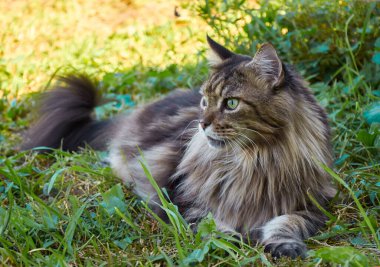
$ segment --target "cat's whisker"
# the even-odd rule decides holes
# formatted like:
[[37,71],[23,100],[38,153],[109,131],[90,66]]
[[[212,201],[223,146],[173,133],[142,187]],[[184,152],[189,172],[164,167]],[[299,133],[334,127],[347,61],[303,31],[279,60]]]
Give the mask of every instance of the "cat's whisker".
[[185,130],[181,133],[183,134],[178,135],[177,138],[179,137],[183,138],[183,135],[194,132],[194,133],[198,131],[198,128],[190,128]]
[[235,127],[239,129],[251,131],[259,135],[266,141],[269,146],[270,144],[268,140],[264,135],[257,131],[252,129],[240,127]]
[[242,147],[242,150],[245,155],[251,158],[252,162],[254,161],[253,156],[243,148],[246,146],[252,153],[253,155],[254,153],[254,151],[246,144],[245,144],[238,139],[235,139],[236,142],[240,144],[240,147]]
[[[241,136],[247,139],[254,144],[256,148],[258,148],[256,144],[256,143],[253,142],[253,140],[252,140],[243,134],[241,134]],[[259,156],[257,159],[261,167],[263,167],[263,165]]]
[[233,139],[229,139],[227,140],[230,145],[230,146],[232,149],[232,154],[235,158],[235,161],[238,162],[237,154],[236,150],[237,148],[238,147],[234,145]]
[[[251,139],[242,133],[238,133],[238,135],[248,140],[248,141],[252,146],[256,148],[258,147],[256,143]],[[250,147],[248,146],[247,146],[248,148]]]
[[247,148],[251,151],[253,155],[257,153],[253,150],[254,149],[252,148],[258,149],[258,147],[256,143],[251,139],[245,135],[241,133],[240,132],[240,136],[241,136],[246,139],[250,142],[253,148],[250,147],[249,147],[247,143]]
[[[177,138],[179,137],[183,138],[182,137],[185,132],[187,132],[188,128],[190,125],[191,124],[195,122],[196,122],[200,121],[198,120],[194,119],[196,120],[191,120],[187,125],[180,135],[177,136]],[[190,130],[197,130],[198,128],[196,127],[194,128],[190,128]]]
[[239,128],[238,129],[251,131],[259,135],[266,141],[269,146],[270,144],[267,138],[259,132],[255,130],[247,128],[236,126],[235,127],[235,128]]
[[237,126],[236,128],[244,130],[251,131],[255,133],[256,133],[262,137],[268,142],[267,138],[262,134],[258,131],[253,129],[242,127]]

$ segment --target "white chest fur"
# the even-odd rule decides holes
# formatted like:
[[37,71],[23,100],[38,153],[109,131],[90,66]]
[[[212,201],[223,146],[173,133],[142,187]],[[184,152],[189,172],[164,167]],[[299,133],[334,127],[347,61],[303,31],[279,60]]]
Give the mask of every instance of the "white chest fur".
[[272,209],[263,209],[268,214],[256,214],[262,213],[262,209],[257,206],[262,198],[268,198],[265,191],[267,187],[267,181],[265,181],[265,173],[262,172],[261,163],[257,153],[245,151],[239,148],[214,149],[209,147],[206,139],[202,133],[198,133],[190,142],[187,150],[175,176],[186,175],[186,179],[182,183],[179,188],[182,198],[187,199],[192,201],[194,205],[189,210],[186,215],[190,219],[206,216],[208,212],[212,212],[217,222],[224,225],[222,228],[238,229],[244,227],[251,227],[262,223],[274,215]]

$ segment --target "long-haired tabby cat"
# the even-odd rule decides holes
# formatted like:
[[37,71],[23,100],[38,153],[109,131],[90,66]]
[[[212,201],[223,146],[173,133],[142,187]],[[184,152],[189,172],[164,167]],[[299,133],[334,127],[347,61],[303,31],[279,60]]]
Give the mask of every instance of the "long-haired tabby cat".
[[302,78],[290,67],[282,63],[272,45],[263,43],[254,57],[236,54],[209,38],[211,72],[209,77],[202,85],[200,91],[178,90],[159,100],[134,111],[131,115],[118,117],[107,121],[95,121],[90,114],[100,100],[95,87],[87,78],[80,76],[64,78],[52,91],[46,94],[42,106],[40,118],[27,134],[23,149],[42,146],[75,150],[87,144],[96,149],[108,149],[110,154],[109,160],[114,171],[125,182],[133,185],[136,194],[150,203],[158,213],[163,213],[159,206],[157,194],[145,176],[139,162],[142,152],[159,186],[167,188],[172,200],[189,222],[196,222],[211,212],[220,230],[238,232],[260,242],[275,256],[305,256],[306,247],[303,241],[324,225],[326,218],[313,204],[308,195],[313,196],[324,208],[336,192],[321,164],[332,166],[329,129],[325,112],[318,104]]

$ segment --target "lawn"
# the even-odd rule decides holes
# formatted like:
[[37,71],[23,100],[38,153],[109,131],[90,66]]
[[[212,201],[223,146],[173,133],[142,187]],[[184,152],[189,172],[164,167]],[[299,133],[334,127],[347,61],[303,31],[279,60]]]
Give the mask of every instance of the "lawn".
[[[86,0],[2,0],[0,4],[0,153],[0,266],[95,266],[112,265],[159,266],[196,265],[215,266],[236,265],[325,266],[371,266],[380,265],[380,15],[380,3],[368,1],[294,1],[278,0],[259,3],[251,0],[211,1],[192,1],[102,0],[98,1]],[[305,260],[273,259],[263,249],[218,232],[211,215],[201,222],[196,233],[192,231],[170,202],[163,202],[170,214],[171,224],[166,224],[160,220],[114,176],[109,166],[105,163],[106,153],[88,148],[79,153],[72,153],[56,150],[49,154],[38,154],[32,151],[20,152],[16,149],[22,140],[22,134],[36,117],[38,93],[47,90],[57,76],[72,73],[85,73],[99,82],[99,87],[110,102],[96,109],[96,116],[101,119],[122,112],[129,112],[137,106],[166,94],[176,88],[197,88],[207,76],[206,46],[206,33],[237,52],[254,54],[258,43],[269,41],[277,48],[281,57],[296,67],[309,82],[319,101],[328,111],[333,134],[332,140],[336,159],[334,170],[329,170],[340,192],[332,203],[326,228],[315,236],[307,240],[309,255]],[[176,6],[180,17],[173,15]],[[151,179],[147,165],[146,176]]]

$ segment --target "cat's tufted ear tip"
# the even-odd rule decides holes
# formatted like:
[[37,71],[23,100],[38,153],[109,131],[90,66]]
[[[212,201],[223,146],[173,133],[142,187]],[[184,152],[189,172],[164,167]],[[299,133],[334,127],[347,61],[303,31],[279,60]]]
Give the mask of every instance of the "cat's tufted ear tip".
[[209,46],[210,48],[208,55],[209,64],[212,66],[215,66],[221,63],[225,60],[231,57],[235,54],[220,44],[215,41],[207,34],[206,33],[206,38]]
[[206,35],[206,39],[210,47],[212,45],[209,43],[213,42],[213,39],[209,36],[208,32]]
[[271,43],[267,42],[260,45],[255,55],[252,60],[248,65],[254,67],[257,71],[259,73],[269,81],[275,86],[280,84],[282,82],[284,74],[283,72],[282,63],[280,59],[274,46]]
[[256,53],[255,56],[259,54],[265,53],[266,54],[272,54],[278,57],[277,54],[277,52],[274,46],[269,42],[266,42],[259,45]]

